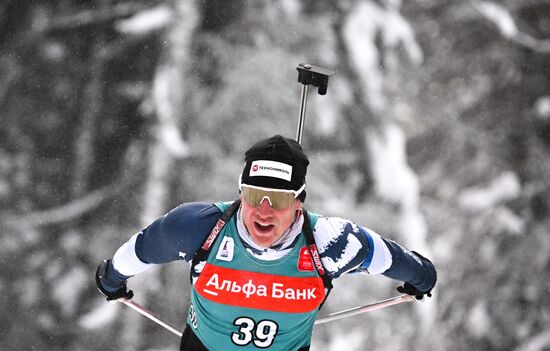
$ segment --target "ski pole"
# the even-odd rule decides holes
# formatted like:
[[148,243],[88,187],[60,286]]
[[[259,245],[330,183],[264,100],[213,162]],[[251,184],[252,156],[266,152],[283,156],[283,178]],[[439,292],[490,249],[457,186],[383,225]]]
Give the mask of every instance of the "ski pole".
[[[314,325],[318,325],[356,315],[395,305],[400,303],[416,301],[414,297],[410,295],[401,295],[393,298],[380,301],[375,303],[357,307],[333,313],[318,319],[314,323]],[[119,299],[117,301],[122,303],[139,313],[170,331],[180,337],[182,337],[182,333],[175,328],[159,319],[143,306],[131,300]]]
[[321,95],[325,95],[328,87],[328,80],[331,75],[334,75],[334,72],[325,68],[308,64],[299,64],[297,67],[298,73],[298,82],[302,84],[301,93],[299,117],[297,131],[296,140],[300,145],[302,142],[303,134],[303,130],[305,119],[307,99],[308,89],[310,84],[318,87],[318,93]]
[[182,333],[175,328],[164,322],[155,316],[148,310],[139,304],[131,300],[119,299],[117,301],[122,303],[136,311],[146,317],[160,325],[180,337],[182,337]]
[[416,297],[409,295],[401,295],[395,297],[380,301],[375,303],[357,307],[333,313],[321,318],[317,319],[314,323],[316,325],[322,324],[336,320],[352,316],[359,314],[368,312],[387,307],[406,302],[416,301]]

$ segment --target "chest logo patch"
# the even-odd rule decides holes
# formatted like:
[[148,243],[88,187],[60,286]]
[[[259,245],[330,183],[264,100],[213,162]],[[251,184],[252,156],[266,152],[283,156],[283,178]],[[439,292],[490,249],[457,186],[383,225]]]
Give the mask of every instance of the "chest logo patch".
[[297,267],[299,271],[314,271],[314,267],[310,252],[307,247],[306,248],[305,246],[301,248],[299,257],[298,262],[298,267]]
[[225,236],[222,241],[219,247],[218,251],[216,255],[216,259],[229,262],[233,260],[234,250],[234,241],[232,237]]
[[325,298],[325,291],[322,279],[318,276],[312,275],[303,277],[278,275],[228,268],[207,263],[194,286],[196,293],[206,300],[225,305],[242,307],[265,311],[271,311],[287,313],[308,313],[317,309]]

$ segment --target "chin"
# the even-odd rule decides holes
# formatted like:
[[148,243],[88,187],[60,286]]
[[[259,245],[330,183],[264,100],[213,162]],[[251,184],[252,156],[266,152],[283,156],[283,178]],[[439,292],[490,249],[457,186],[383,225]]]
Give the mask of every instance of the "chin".
[[275,240],[267,239],[261,239],[257,237],[252,237],[253,240],[256,244],[260,246],[267,247],[271,246],[271,245],[274,241]]
[[257,234],[251,236],[253,240],[256,244],[264,247],[268,247],[272,245],[275,240],[276,239],[272,236],[258,235]]

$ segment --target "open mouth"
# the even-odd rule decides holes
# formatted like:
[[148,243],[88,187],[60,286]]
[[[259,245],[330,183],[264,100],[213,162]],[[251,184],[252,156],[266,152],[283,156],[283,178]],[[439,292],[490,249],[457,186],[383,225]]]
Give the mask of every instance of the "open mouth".
[[269,224],[261,223],[255,221],[254,224],[254,226],[257,232],[262,233],[266,233],[270,232],[273,228],[274,226],[273,224]]

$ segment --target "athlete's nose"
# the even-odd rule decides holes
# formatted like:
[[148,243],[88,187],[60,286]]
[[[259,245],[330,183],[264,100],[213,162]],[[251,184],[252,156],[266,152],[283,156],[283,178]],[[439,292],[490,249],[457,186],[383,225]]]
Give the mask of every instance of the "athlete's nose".
[[261,215],[267,215],[271,214],[272,208],[270,201],[271,200],[267,197],[264,197],[258,207],[258,213]]

